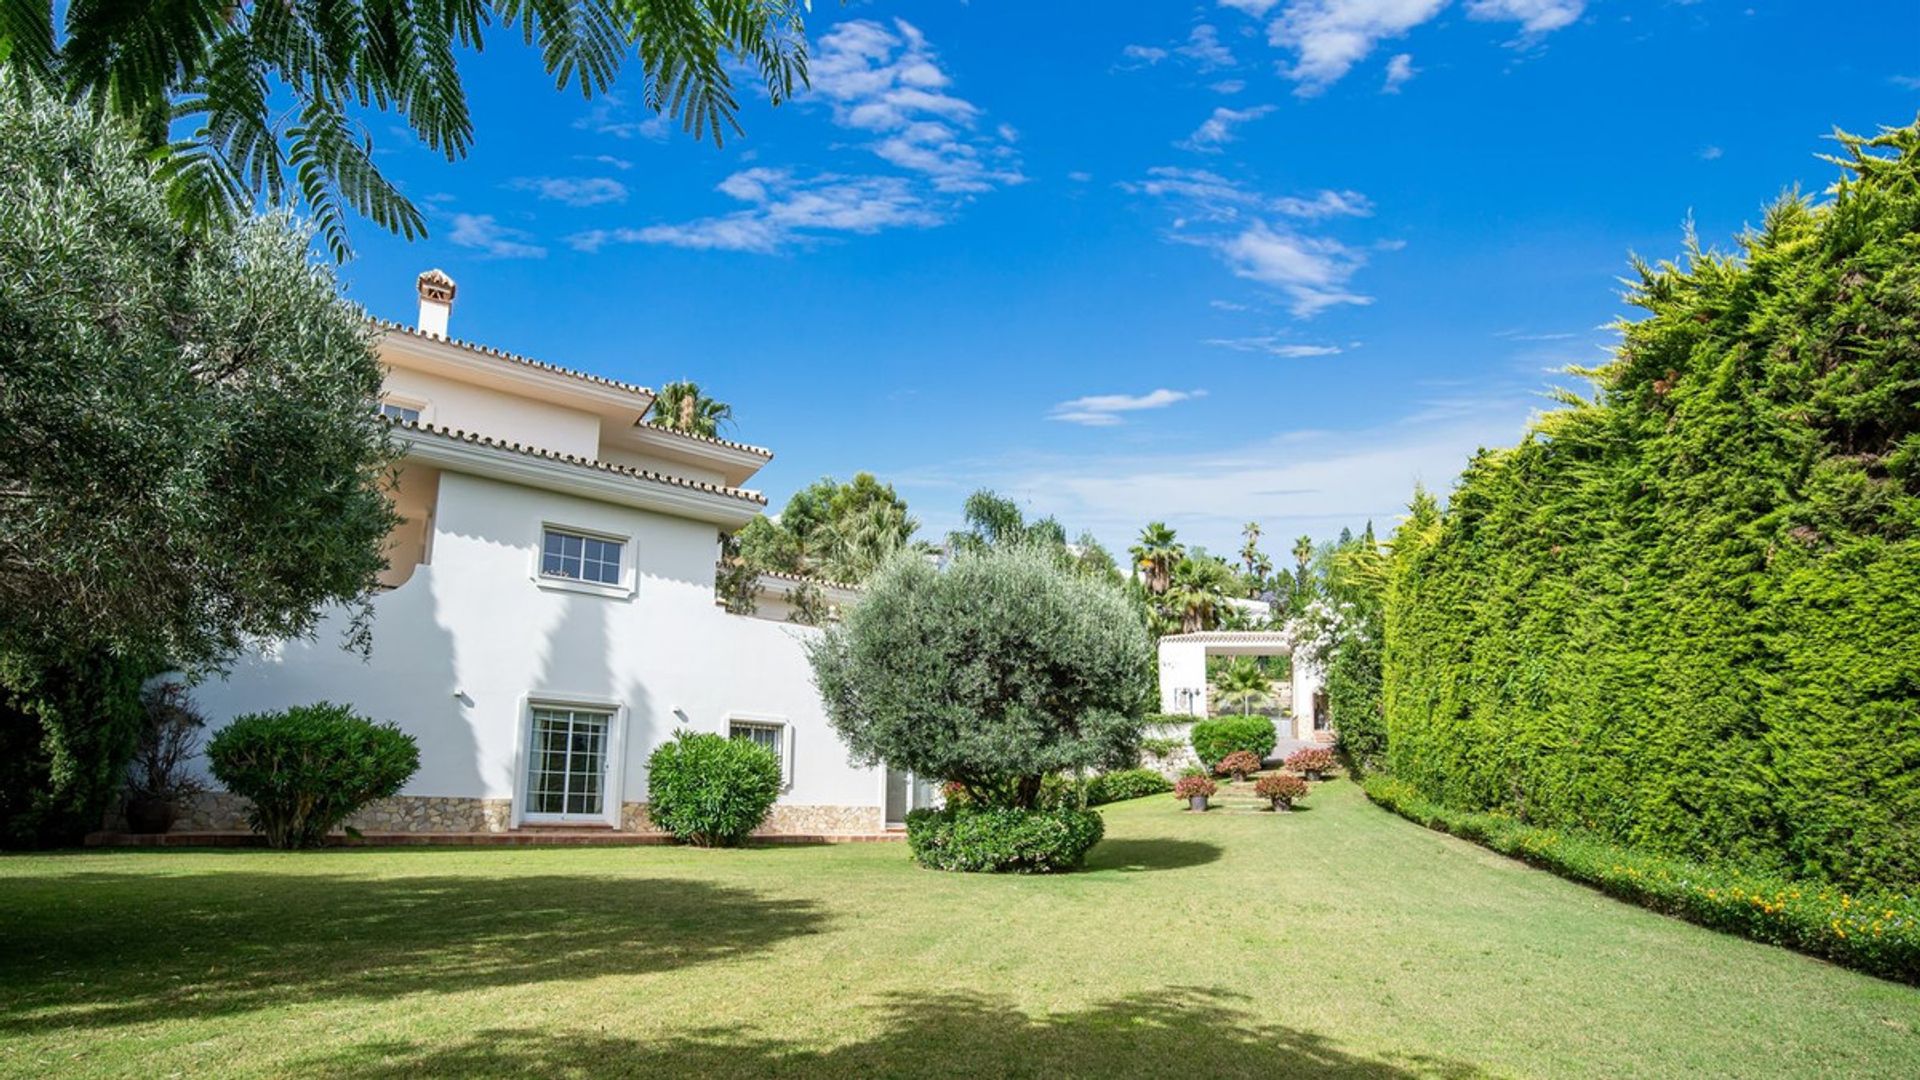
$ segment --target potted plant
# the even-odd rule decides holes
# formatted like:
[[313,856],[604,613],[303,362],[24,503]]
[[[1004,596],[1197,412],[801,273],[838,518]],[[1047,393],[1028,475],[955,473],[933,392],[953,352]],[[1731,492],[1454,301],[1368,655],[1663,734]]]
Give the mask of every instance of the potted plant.
[[205,785],[188,768],[188,763],[199,751],[204,719],[194,707],[183,685],[161,682],[142,692],[144,723],[128,773],[124,809],[129,831],[140,834],[166,833],[178,817],[182,803],[205,790]]
[[1243,781],[1250,775],[1258,771],[1261,764],[1259,757],[1250,751],[1238,750],[1226,755],[1216,764],[1215,771],[1222,775],[1230,775],[1234,781]]
[[1317,747],[1308,747],[1296,751],[1285,759],[1285,764],[1288,769],[1302,775],[1305,779],[1315,781],[1321,780],[1334,767],[1335,761],[1332,751]]
[[1309,790],[1307,782],[1297,775],[1289,772],[1275,772],[1259,778],[1255,785],[1256,794],[1269,800],[1271,810],[1278,812],[1290,812],[1295,801],[1305,797]]
[[1175,797],[1186,799],[1190,811],[1203,812],[1208,810],[1208,798],[1217,792],[1217,786],[1213,780],[1204,775],[1188,775],[1182,777],[1175,783],[1174,790]]

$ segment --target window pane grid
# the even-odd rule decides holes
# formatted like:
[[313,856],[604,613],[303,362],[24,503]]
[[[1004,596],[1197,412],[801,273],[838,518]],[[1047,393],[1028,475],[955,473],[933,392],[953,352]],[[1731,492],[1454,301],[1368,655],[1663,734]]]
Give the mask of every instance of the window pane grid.
[[533,713],[527,813],[594,816],[603,810],[602,790],[608,730],[607,714],[578,710],[536,708]]
[[606,585],[619,585],[624,543],[549,529],[543,535],[541,563],[541,575]]
[[766,748],[772,753],[777,764],[785,777],[784,744],[784,730],[783,725],[734,721],[729,726],[730,737],[737,739],[746,739]]

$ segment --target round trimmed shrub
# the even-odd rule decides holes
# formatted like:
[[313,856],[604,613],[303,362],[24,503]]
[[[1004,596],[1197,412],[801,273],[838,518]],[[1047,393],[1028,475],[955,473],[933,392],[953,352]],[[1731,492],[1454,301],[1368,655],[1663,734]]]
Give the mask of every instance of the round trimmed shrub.
[[1166,793],[1172,790],[1172,782],[1155,769],[1135,768],[1101,774],[1089,781],[1087,788],[1087,805],[1092,806]]
[[328,832],[374,799],[394,796],[419,767],[417,741],[390,723],[377,724],[342,705],[323,702],[274,712],[251,713],[237,718],[209,740],[206,753],[213,776],[229,791],[250,800],[249,822],[274,848],[291,849],[319,846]]
[[1055,873],[1080,867],[1087,853],[1104,835],[1104,821],[1098,812],[1072,808],[1044,809],[954,807],[911,811],[907,818],[908,845],[913,858],[925,867],[951,871],[1013,873]]
[[1273,750],[1277,740],[1277,732],[1273,721],[1268,717],[1256,715],[1228,715],[1198,721],[1193,726],[1190,739],[1197,757],[1210,766],[1237,751],[1245,751],[1260,759]]
[[747,740],[682,730],[650,755],[648,814],[653,823],[684,842],[703,847],[736,846],[764,822],[778,796],[782,780],[778,761],[769,749]]
[[1222,775],[1230,775],[1236,780],[1244,780],[1246,776],[1258,771],[1261,764],[1260,758],[1254,753],[1244,750],[1235,750],[1224,757],[1216,764],[1215,771]]

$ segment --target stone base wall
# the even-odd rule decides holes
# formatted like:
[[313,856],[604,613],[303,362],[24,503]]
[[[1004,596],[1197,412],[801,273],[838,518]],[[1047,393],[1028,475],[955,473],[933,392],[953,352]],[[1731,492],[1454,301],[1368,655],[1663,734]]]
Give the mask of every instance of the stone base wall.
[[[883,810],[876,806],[802,805],[776,804],[756,835],[849,835],[876,834],[884,831]],[[645,803],[629,802],[622,805],[621,831],[646,832],[657,831],[650,819]]]
[[[400,796],[376,801],[350,818],[348,824],[364,833],[504,833],[511,829],[511,800],[450,797]],[[777,804],[758,833],[764,835],[843,835],[876,834],[885,831],[881,807],[856,806]],[[211,791],[197,796],[184,807],[172,830],[176,832],[248,832],[248,799],[222,791]],[[622,832],[652,833],[658,831],[650,820],[645,802],[623,803],[618,828]]]
[[[399,796],[375,801],[349,818],[347,824],[363,832],[400,833],[459,833],[504,832],[510,828],[511,800],[452,797]],[[176,832],[248,831],[248,799],[226,792],[216,791],[201,794],[184,807],[172,830]]]

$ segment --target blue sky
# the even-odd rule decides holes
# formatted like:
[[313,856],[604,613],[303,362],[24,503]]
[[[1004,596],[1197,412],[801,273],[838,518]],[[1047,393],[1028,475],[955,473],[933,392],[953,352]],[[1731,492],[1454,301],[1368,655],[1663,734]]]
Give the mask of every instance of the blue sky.
[[408,244],[359,224],[347,293],[379,315],[411,322],[415,273],[440,265],[460,282],[453,334],[646,385],[691,377],[736,408],[736,437],[777,451],[758,483],[778,504],[814,476],[870,470],[900,487],[930,534],[952,527],[965,494],[986,485],[1120,548],[1152,518],[1217,551],[1235,548],[1241,522],[1261,520],[1277,552],[1290,536],[1395,520],[1416,480],[1444,491],[1476,446],[1512,443],[1564,365],[1603,359],[1629,252],[1671,257],[1690,218],[1704,241],[1723,246],[1784,188],[1821,192],[1832,180],[1827,133],[1911,122],[1920,108],[1920,4],[1557,0],[1237,0],[1193,4],[819,3],[809,18],[815,88],[783,107],[748,104],[743,138],[700,145],[641,110],[637,78],[596,102],[554,92],[531,54],[505,33],[466,67],[478,137],[471,156],[450,166],[375,117],[379,162],[429,213],[433,236]]

